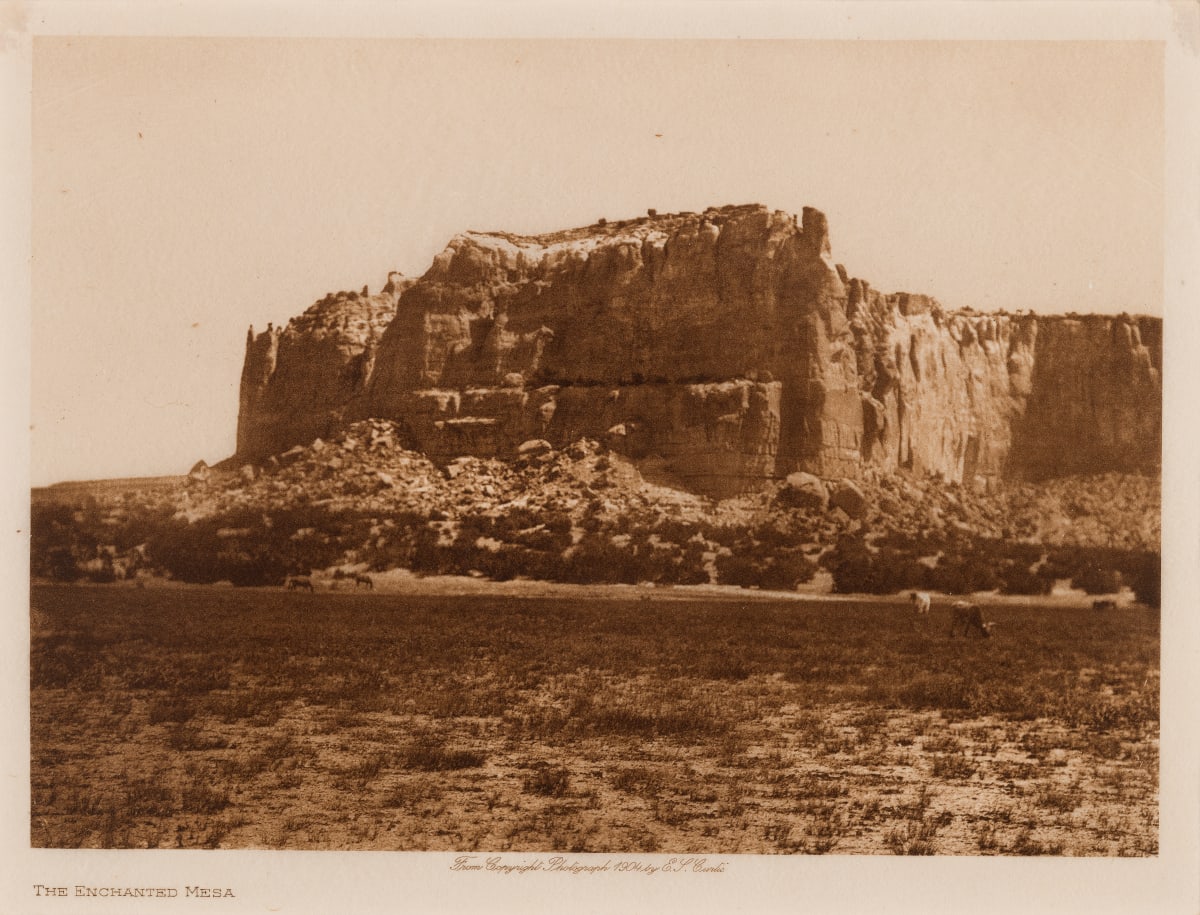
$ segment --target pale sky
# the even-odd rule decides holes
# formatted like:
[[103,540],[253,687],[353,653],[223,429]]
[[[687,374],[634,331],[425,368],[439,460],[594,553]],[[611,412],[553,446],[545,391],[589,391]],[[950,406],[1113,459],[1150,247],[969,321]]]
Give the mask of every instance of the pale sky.
[[1161,44],[1146,42],[469,41],[42,37],[35,39],[33,65],[32,482],[179,473],[202,457],[212,463],[232,453],[245,329],[283,323],[329,291],[382,286],[390,269],[419,275],[453,235],[468,228],[533,233],[643,214],[755,201],[791,213],[813,205],[829,216],[834,259],[882,291],[928,292],[952,308],[1162,314],[1164,108]]

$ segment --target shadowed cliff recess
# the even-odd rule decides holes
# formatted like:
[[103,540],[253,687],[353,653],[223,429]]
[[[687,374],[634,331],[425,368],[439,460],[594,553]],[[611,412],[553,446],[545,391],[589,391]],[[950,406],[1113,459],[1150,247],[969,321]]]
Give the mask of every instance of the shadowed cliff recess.
[[927,296],[880,293],[833,262],[826,217],[810,207],[798,217],[755,204],[611,221],[540,236],[469,232],[454,237],[419,280],[391,274],[380,293],[331,293],[281,329],[249,334],[242,378],[236,461],[253,463],[367,417],[397,422],[413,447],[440,464],[462,455],[514,458],[521,443],[541,439],[558,448],[583,437],[595,438],[682,487],[720,497],[747,491],[800,470],[827,477],[861,477],[866,467],[934,475],[969,485],[1107,471],[1155,471],[1160,460],[1162,319],[1122,316],[1041,316],[946,311]]

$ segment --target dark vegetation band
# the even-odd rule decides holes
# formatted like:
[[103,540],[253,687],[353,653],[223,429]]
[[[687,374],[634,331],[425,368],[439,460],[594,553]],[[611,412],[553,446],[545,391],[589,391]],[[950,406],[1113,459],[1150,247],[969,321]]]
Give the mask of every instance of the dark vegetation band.
[[[913,536],[891,531],[875,537],[862,530],[841,534],[830,548],[815,543],[805,514],[784,515],[763,522],[719,525],[707,520],[683,521],[650,514],[585,515],[577,527],[569,513],[515,507],[497,514],[469,512],[452,521],[443,513],[402,512],[382,518],[372,513],[308,506],[269,511],[249,509],[188,522],[168,508],[131,509],[116,520],[95,506],[48,503],[32,507],[32,575],[50,580],[108,582],[143,570],[193,584],[226,581],[239,586],[279,586],[291,575],[353,563],[377,572],[400,567],[422,575],[475,574],[498,581],[522,578],[577,583],[723,584],[786,591],[811,581],[820,568],[830,572],[835,593],[886,594],[917,588],[957,594],[996,590],[1003,594],[1045,595],[1062,579],[1089,594],[1113,593],[1128,585],[1142,604],[1159,605],[1160,554],[1146,550],[1074,545],[1042,545],[964,534],[935,533]],[[123,566],[104,559],[111,555],[126,557]]]

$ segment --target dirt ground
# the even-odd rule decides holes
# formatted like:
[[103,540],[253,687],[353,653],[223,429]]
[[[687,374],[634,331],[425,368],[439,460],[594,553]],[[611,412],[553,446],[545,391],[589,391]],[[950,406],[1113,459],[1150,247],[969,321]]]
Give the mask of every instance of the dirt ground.
[[32,844],[37,847],[366,849],[594,852],[1148,856],[1158,850],[1158,615],[1134,606],[1104,613],[1054,602],[996,604],[985,609],[998,624],[993,639],[950,638],[945,604],[919,623],[899,601],[790,600],[636,589],[517,596],[490,585],[465,595],[443,581],[432,593],[327,593],[288,595],[267,589],[34,587],[32,654]]

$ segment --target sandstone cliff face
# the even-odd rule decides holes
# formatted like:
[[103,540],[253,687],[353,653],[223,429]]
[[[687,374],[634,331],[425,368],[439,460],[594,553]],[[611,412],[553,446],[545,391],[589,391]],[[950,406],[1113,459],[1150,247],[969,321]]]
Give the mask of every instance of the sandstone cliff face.
[[241,383],[237,446],[237,455],[259,458],[330,433],[343,422],[347,409],[362,397],[372,373],[378,341],[395,314],[398,296],[412,281],[394,273],[379,294],[343,292],[326,296],[282,329],[271,327],[257,336],[249,329]]
[[1161,452],[1161,391],[1162,321],[1147,318],[1115,320],[1090,316],[1041,322],[1031,381],[1031,390],[1025,412],[1015,426],[1010,461],[1012,474],[1034,479],[1098,470],[1134,471],[1159,463]]
[[1054,318],[946,313],[927,296],[882,295],[832,262],[826,217],[807,208],[800,219],[759,206],[740,206],[603,224],[536,237],[471,232],[454,238],[419,281],[393,280],[379,296],[329,296],[287,326],[247,340],[237,453],[251,461],[322,435],[346,420],[378,416],[404,424],[413,445],[440,462],[461,454],[508,457],[523,440],[539,437],[561,446],[581,436],[597,438],[699,491],[725,496],[801,469],[826,477],[858,476],[871,464],[970,482],[1152,466],[1158,459],[1161,422],[1161,320],[1142,318]]
[[545,439],[558,446],[583,438],[601,438],[610,448],[651,466],[669,480],[698,491],[720,495],[738,493],[775,476],[780,429],[780,384],[738,380],[708,384],[655,384],[603,386],[544,386],[529,390],[512,386],[505,388],[431,389],[413,392],[393,402],[393,410],[406,431],[407,444],[440,464],[462,454],[490,457],[512,457],[518,444],[531,439]]

